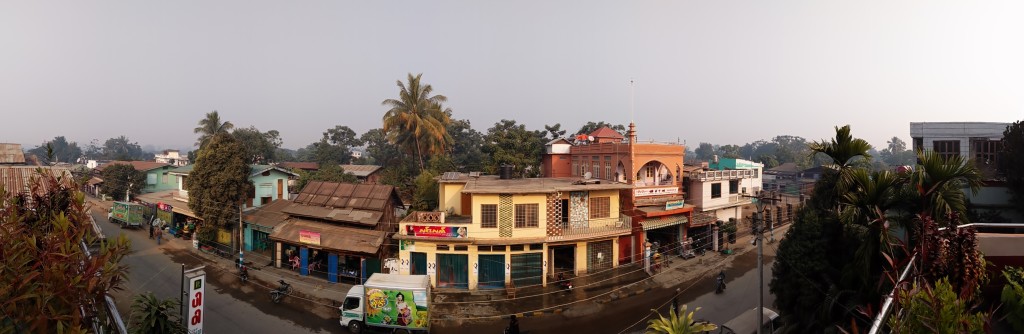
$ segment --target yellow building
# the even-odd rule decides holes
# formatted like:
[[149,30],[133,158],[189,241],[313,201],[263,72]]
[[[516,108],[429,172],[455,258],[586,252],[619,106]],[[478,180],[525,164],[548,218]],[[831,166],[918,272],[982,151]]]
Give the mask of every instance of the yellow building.
[[502,179],[496,176],[472,176],[453,172],[444,174],[439,182],[439,212],[414,212],[400,222],[399,232],[393,237],[399,241],[400,272],[404,274],[429,274],[435,287],[468,289],[501,288],[513,283],[516,287],[546,284],[560,272],[570,277],[612,268],[619,264],[619,237],[631,234],[631,226],[627,216],[620,215],[620,190],[631,189],[629,185],[607,180],[585,180],[577,178]]

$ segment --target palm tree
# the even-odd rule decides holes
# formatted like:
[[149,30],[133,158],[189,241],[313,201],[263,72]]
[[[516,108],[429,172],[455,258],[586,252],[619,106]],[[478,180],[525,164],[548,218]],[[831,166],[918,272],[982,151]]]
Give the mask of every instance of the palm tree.
[[172,298],[160,300],[151,292],[147,292],[136,297],[131,307],[133,313],[131,333],[146,333],[171,334],[186,333],[178,315],[179,309],[179,303],[176,299]]
[[919,212],[938,218],[946,217],[950,213],[966,211],[966,199],[962,188],[969,188],[975,195],[982,188],[983,182],[981,173],[972,160],[968,160],[961,156],[954,156],[946,158],[933,151],[918,153],[918,165],[910,176],[911,185],[915,188],[921,204]]
[[399,145],[407,152],[416,155],[421,171],[424,167],[424,156],[431,154],[441,154],[445,152],[445,148],[453,141],[446,128],[450,122],[450,109],[444,108],[442,104],[448,100],[444,95],[431,95],[433,88],[428,84],[421,84],[421,74],[414,76],[410,73],[407,78],[408,84],[396,80],[400,90],[399,99],[386,99],[381,104],[390,108],[383,117],[383,130],[391,143]]
[[[836,137],[830,141],[816,141],[808,145],[813,154],[820,153],[828,157],[832,163],[822,166],[833,172],[825,174],[825,182],[836,185],[832,187],[818,187],[814,197],[818,197],[818,203],[830,203],[837,204],[847,191],[843,186],[852,183],[843,179],[849,178],[848,173],[856,167],[871,159],[868,153],[872,146],[862,139],[852,137],[849,124],[842,127],[836,126]],[[840,206],[834,206],[830,209],[840,212]]]
[[678,314],[675,309],[671,309],[668,317],[663,316],[657,312],[659,318],[650,320],[648,324],[646,333],[651,334],[680,334],[701,333],[711,331],[718,328],[715,324],[702,321],[700,322],[694,320],[694,316],[695,312],[700,310],[699,306],[692,312],[687,312],[687,306],[683,305]]
[[227,120],[222,122],[217,110],[211,112],[206,114],[206,117],[198,122],[199,126],[194,129],[194,133],[201,134],[197,140],[196,144],[201,150],[209,140],[209,139],[218,134],[227,134],[229,130],[233,129],[233,124]]

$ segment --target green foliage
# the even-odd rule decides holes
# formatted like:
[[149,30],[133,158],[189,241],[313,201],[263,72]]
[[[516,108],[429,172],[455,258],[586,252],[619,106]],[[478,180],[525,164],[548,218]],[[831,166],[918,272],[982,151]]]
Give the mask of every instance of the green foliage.
[[[36,170],[40,176],[31,181],[29,195],[8,192],[0,187],[0,269],[0,312],[4,319],[0,323],[0,333],[66,333],[87,332],[92,319],[80,317],[80,306],[100,305],[107,291],[120,290],[127,276],[127,267],[119,263],[130,251],[130,241],[122,234],[114,240],[97,240],[94,235],[89,211],[84,200],[84,195],[76,190],[78,186],[71,180],[54,176],[49,170]],[[81,245],[83,241],[87,244],[99,244],[99,251],[87,256]]]
[[227,134],[233,129],[234,125],[228,121],[222,121],[217,110],[214,111],[207,113],[203,119],[198,122],[198,127],[194,128],[194,133],[199,135],[196,145],[202,150],[213,137],[219,134]]
[[151,292],[137,295],[131,307],[133,317],[131,320],[130,332],[134,334],[173,334],[186,333],[187,331],[183,325],[179,315],[180,307],[180,302],[174,298],[160,300]]
[[299,169],[295,169],[292,171],[300,176],[296,185],[299,190],[303,189],[310,181],[343,182],[344,183],[356,183],[358,180],[355,175],[345,172],[343,168],[336,164],[322,164],[317,171],[309,172]]
[[130,190],[130,196],[138,195],[146,185],[146,173],[138,171],[130,164],[110,164],[104,168],[101,174],[103,181],[103,192],[117,200],[123,200],[127,190],[129,190],[129,184],[131,185]]
[[[82,156],[82,151],[75,142],[68,142],[64,136],[56,136],[53,140],[44,142],[39,146],[26,152],[33,155],[45,165],[58,162],[73,163]],[[49,158],[48,147],[52,150],[52,159]]]
[[564,138],[567,130],[561,129],[561,123],[557,123],[553,125],[545,125],[545,130],[550,137],[546,139],[552,140],[560,138]]
[[1002,290],[1001,295],[1002,307],[1006,316],[1007,320],[1014,330],[1019,333],[1024,333],[1024,268],[1016,267],[1005,267],[1002,274],[1007,281]]
[[940,333],[944,334],[965,333],[986,333],[986,328],[990,315],[984,312],[972,312],[966,301],[959,299],[953,288],[945,278],[935,282],[934,288],[929,284],[919,284],[915,283],[911,289],[899,292],[899,305],[902,310],[889,318],[889,325],[894,333]]
[[443,154],[452,143],[452,139],[447,131],[447,127],[450,122],[450,111],[442,106],[448,99],[443,95],[431,95],[434,89],[428,84],[421,84],[422,73],[414,76],[410,73],[407,78],[408,84],[398,81],[396,83],[400,90],[398,99],[386,99],[381,104],[389,108],[383,118],[383,130],[390,142],[399,146],[404,152],[412,154],[418,159],[420,170],[425,167],[425,157],[435,154]]
[[403,158],[407,157],[402,153],[396,145],[390,143],[387,138],[386,134],[382,129],[378,128],[369,130],[362,135],[360,139],[366,146],[366,150],[364,157],[368,159],[367,163],[386,167],[384,168],[403,164]]
[[588,135],[593,132],[601,128],[606,127],[610,128],[616,131],[625,136],[626,128],[624,125],[620,124],[614,125],[610,123],[602,121],[597,122],[589,121],[581,127],[575,134],[581,134]]
[[490,128],[484,138],[484,144],[482,150],[488,158],[483,169],[490,174],[496,174],[500,165],[514,165],[513,177],[535,177],[539,175],[542,156],[544,149],[544,132],[526,130],[525,125],[518,124],[513,120],[507,120],[503,119]]
[[217,227],[233,228],[237,224],[239,212],[238,207],[247,199],[251,197],[254,189],[249,179],[250,167],[245,161],[241,147],[233,137],[227,134],[221,134],[213,137],[207,142],[207,146],[199,152],[194,169],[189,175],[186,185],[189,195],[189,208],[203,220],[204,228],[199,229],[200,241],[208,241]]
[[411,206],[411,210],[426,211],[430,211],[435,210],[438,206],[439,186],[436,177],[438,176],[427,170],[425,170],[416,177],[413,195],[413,202]]
[[[475,171],[480,171],[484,168],[482,163],[485,159],[482,151],[483,139],[483,135],[472,128],[469,120],[454,120],[448,127],[448,133],[453,139],[454,143],[452,147],[451,156],[450,160],[455,170],[464,172]],[[436,169],[435,172],[440,172]],[[436,155],[433,157],[440,157]]]
[[102,158],[108,160],[141,161],[153,159],[153,155],[149,153],[143,152],[141,147],[135,142],[131,142],[126,136],[122,136],[115,138],[111,138],[106,140],[102,148]]
[[880,159],[886,164],[890,166],[894,166],[915,165],[916,154],[911,150],[907,149],[906,143],[897,137],[892,137],[888,142],[887,140],[888,147],[882,150],[879,154]]
[[282,141],[279,136],[279,132],[275,130],[271,130],[265,133],[261,132],[256,127],[252,126],[248,128],[240,128],[236,129],[232,132],[232,136],[237,140],[242,148],[246,162],[252,164],[264,164],[276,161],[276,151],[280,148]]
[[1007,127],[1003,134],[1002,144],[1003,146],[1002,151],[998,158],[999,171],[1005,175],[1008,187],[1012,191],[1014,206],[1022,213],[1024,213],[1024,122],[1020,121],[1016,121]]
[[697,307],[694,311],[687,311],[687,305],[683,305],[678,313],[672,308],[667,318],[654,310],[651,310],[658,314],[658,318],[649,320],[646,333],[651,334],[680,334],[703,333],[715,330],[719,327],[714,324],[703,321],[699,322],[694,319],[694,314],[702,308]]
[[769,284],[770,291],[776,298],[776,304],[786,325],[785,330],[789,333],[820,333],[831,324],[831,319],[823,318],[817,310],[826,304],[823,292],[836,283],[837,270],[832,267],[828,252],[831,240],[830,227],[837,225],[839,220],[811,207],[804,207],[796,212],[796,218],[784,237],[779,243],[776,260],[773,266],[773,276]]

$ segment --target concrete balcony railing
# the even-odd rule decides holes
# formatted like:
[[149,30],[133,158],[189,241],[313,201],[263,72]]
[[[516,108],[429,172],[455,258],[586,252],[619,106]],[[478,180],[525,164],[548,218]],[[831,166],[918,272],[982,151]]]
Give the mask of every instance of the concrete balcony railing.
[[594,219],[578,222],[557,222],[554,227],[549,230],[547,239],[550,241],[567,240],[583,238],[628,234],[631,230],[631,218],[627,216],[623,216],[618,218]]
[[693,174],[698,181],[703,182],[708,181],[729,180],[751,178],[757,178],[757,170],[751,169],[743,169],[741,170],[715,170],[694,172]]

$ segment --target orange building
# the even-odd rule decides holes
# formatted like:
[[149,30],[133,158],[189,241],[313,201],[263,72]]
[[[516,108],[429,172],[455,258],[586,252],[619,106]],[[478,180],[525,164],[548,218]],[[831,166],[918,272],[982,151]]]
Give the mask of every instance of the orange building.
[[545,177],[578,177],[591,182],[612,182],[629,184],[630,188],[620,192],[622,214],[631,217],[632,225],[631,235],[619,237],[619,263],[638,261],[651,254],[645,251],[645,244],[657,242],[663,251],[679,254],[682,250],[683,242],[687,240],[687,231],[693,218],[693,206],[684,204],[685,195],[683,186],[685,146],[677,143],[637,142],[635,123],[629,125],[628,138],[607,127],[599,129],[588,135],[578,136],[572,144],[565,139],[548,142],[543,169]]

